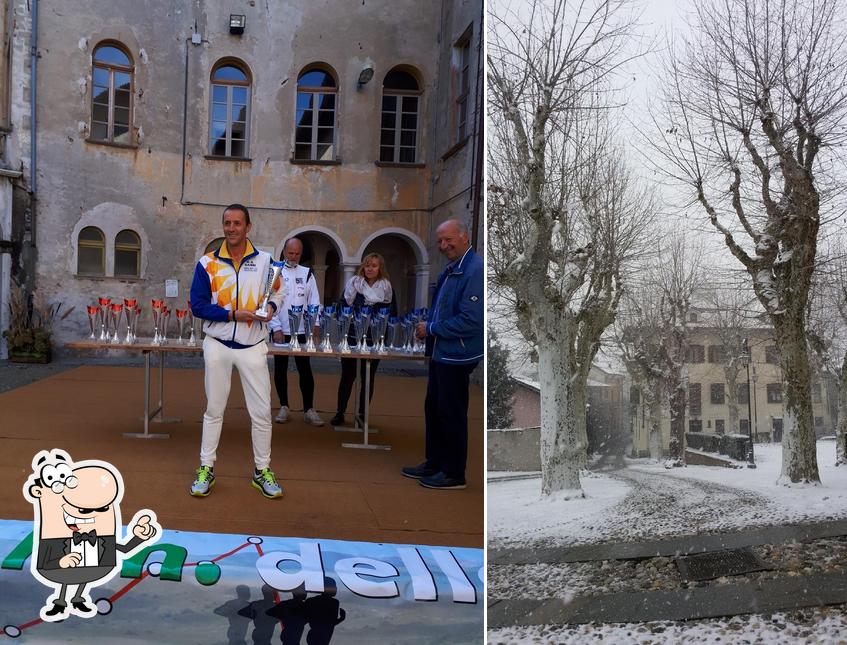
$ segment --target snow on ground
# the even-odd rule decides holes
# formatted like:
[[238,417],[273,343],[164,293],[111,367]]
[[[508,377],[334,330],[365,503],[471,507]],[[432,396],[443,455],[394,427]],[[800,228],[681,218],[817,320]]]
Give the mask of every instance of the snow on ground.
[[847,467],[834,467],[835,447],[834,441],[819,441],[817,447],[822,486],[777,486],[781,465],[781,444],[761,444],[756,446],[757,469],[696,466],[667,469],[660,463],[645,459],[627,460],[627,468],[590,474],[582,479],[586,499],[541,499],[540,478],[509,480],[507,474],[493,475],[488,487],[488,528],[489,546],[496,547],[569,545],[586,543],[634,541],[705,532],[716,533],[803,521],[816,521],[847,517]]
[[663,473],[671,477],[715,483],[760,495],[768,500],[769,512],[764,518],[767,524],[779,524],[810,520],[821,520],[847,517],[847,467],[835,467],[835,441],[817,441],[817,455],[821,486],[783,486],[775,484],[781,472],[782,444],[756,444],[755,449],[756,469],[742,468],[731,470],[722,467],[700,466],[689,466],[667,470],[660,464],[643,460],[629,460],[629,470],[655,474]]
[[[610,508],[621,502],[631,490],[627,483],[604,474],[592,474],[581,479],[586,498],[565,500],[552,496],[548,499],[542,499],[540,477],[508,481],[498,481],[496,477],[489,480],[488,491],[488,538],[490,544],[500,546],[512,546],[561,538],[568,535],[575,539],[589,535],[599,539],[603,533],[594,531],[592,527],[601,525]],[[580,521],[578,527],[574,520]]]
[[847,643],[847,615],[843,606],[800,610],[787,613],[741,616],[723,620],[708,620],[684,622],[667,622],[549,627],[514,628],[489,630],[487,642],[491,645],[518,643],[544,644],[551,643],[600,643],[612,645],[659,645],[671,645],[696,643],[791,645],[842,645]]

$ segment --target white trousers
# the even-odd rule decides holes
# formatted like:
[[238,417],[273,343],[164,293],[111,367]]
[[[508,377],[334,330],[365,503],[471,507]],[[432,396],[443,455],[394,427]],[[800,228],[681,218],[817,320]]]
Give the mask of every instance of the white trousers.
[[270,466],[272,425],[270,380],[267,362],[267,344],[262,342],[250,348],[232,349],[207,335],[203,342],[205,369],[205,389],[207,400],[207,408],[204,415],[200,455],[200,463],[204,466],[213,466],[220,437],[224,413],[230,390],[233,365],[238,370],[242,384],[247,407],[251,420],[252,442],[255,466],[260,470]]

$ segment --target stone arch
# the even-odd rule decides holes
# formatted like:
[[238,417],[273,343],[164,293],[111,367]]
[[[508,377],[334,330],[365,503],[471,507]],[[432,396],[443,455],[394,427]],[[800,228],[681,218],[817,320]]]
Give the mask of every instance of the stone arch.
[[429,268],[427,251],[417,236],[407,230],[399,228],[384,228],[368,236],[360,247],[360,252],[351,264],[357,268],[361,258],[368,253],[374,252],[379,253],[385,258],[387,268],[395,294],[398,310],[402,314],[414,307],[426,306],[428,297]]
[[346,246],[336,232],[328,228],[318,225],[307,225],[289,231],[274,249],[274,257],[278,260],[281,256],[285,240],[295,236],[301,239],[304,244],[302,263],[313,270],[322,302],[327,305],[336,302],[343,288],[343,275],[342,262],[347,253]]
[[374,232],[364,239],[355,256],[347,261],[359,262],[369,244],[378,237],[389,235],[393,235],[405,238],[415,253],[417,264],[429,264],[428,252],[421,239],[414,233],[406,229],[398,227],[385,227]]

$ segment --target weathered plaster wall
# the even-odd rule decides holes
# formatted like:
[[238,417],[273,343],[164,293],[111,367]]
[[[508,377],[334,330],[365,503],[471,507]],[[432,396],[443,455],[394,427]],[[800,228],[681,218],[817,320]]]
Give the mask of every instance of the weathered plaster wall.
[[[337,252],[336,284],[354,269],[364,248],[383,248],[393,253],[394,276],[409,303],[425,304],[427,283],[433,281],[442,261],[433,243],[433,205],[469,184],[471,144],[442,164],[445,134],[437,124],[452,97],[442,83],[449,83],[453,39],[472,21],[478,34],[480,9],[477,2],[422,3],[412,0],[385,3],[300,0],[283,3],[240,1],[231,6],[197,0],[135,2],[126,0],[111,2],[40,0],[38,84],[38,284],[48,298],[78,310],[56,329],[58,342],[79,338],[87,326],[83,308],[98,296],[151,298],[163,296],[165,278],[180,280],[180,296],[171,306],[184,304],[195,261],[207,244],[220,235],[221,205],[237,201],[249,205],[254,225],[250,236],[258,246],[278,253],[283,240],[294,232],[309,232],[325,262],[328,251]],[[90,111],[91,56],[95,46],[106,38],[122,42],[131,53],[135,67],[133,117],[137,146],[124,148],[86,141]],[[316,61],[331,66],[338,76],[337,165],[292,165],[296,79],[301,68]],[[249,161],[208,159],[209,76],[216,60],[235,57],[247,64],[252,76]],[[377,168],[382,80],[392,66],[413,65],[424,83],[419,130],[421,168]],[[76,236],[81,228],[98,220],[107,236],[107,277],[76,277]],[[142,237],[141,280],[108,278],[115,231],[130,227]],[[28,159],[28,118],[21,112],[27,99],[28,56],[15,67],[20,77],[11,87],[21,127],[14,132],[22,159]],[[15,52],[28,53],[28,4],[16,1]],[[228,34],[229,13],[245,13],[248,23],[243,37]],[[204,43],[188,46],[188,91],[184,94],[186,43],[196,25]],[[374,65],[374,79],[358,90],[356,80],[364,64]],[[182,154],[184,96],[187,102],[185,161]],[[450,29],[441,34],[442,13]],[[435,170],[440,174],[434,189],[431,179]],[[471,72],[476,79],[476,47]],[[444,206],[434,216],[446,218]]]

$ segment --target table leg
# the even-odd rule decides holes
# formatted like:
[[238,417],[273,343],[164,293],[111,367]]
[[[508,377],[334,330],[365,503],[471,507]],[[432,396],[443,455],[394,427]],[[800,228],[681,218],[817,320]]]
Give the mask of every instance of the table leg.
[[[151,351],[143,350],[144,360],[144,408],[143,423],[144,431],[140,433],[126,432],[122,436],[129,438],[154,439],[165,439],[169,438],[169,434],[165,433],[149,433],[149,423],[152,418],[161,412],[161,387],[160,390],[160,401],[159,406],[155,411],[150,412],[150,383],[151,375],[150,362]],[[162,359],[160,354],[160,364]]]
[[178,418],[168,418],[164,417],[163,406],[164,368],[164,357],[165,353],[162,351],[158,351],[159,361],[159,374],[158,391],[159,398],[157,411],[151,420],[157,423],[178,423],[182,420]]
[[[355,388],[353,394],[353,421],[352,425],[332,426],[335,431],[340,432],[362,432],[364,429],[356,425],[356,409],[360,397],[361,381],[359,377],[360,371],[361,357],[356,357],[356,369]],[[379,432],[377,429],[371,427],[370,432],[375,434]]]
[[370,359],[365,359],[365,381],[364,414],[363,443],[359,444],[351,443],[343,443],[342,447],[353,448],[373,449],[386,450],[391,450],[391,446],[386,444],[369,444],[369,411],[370,371]]

